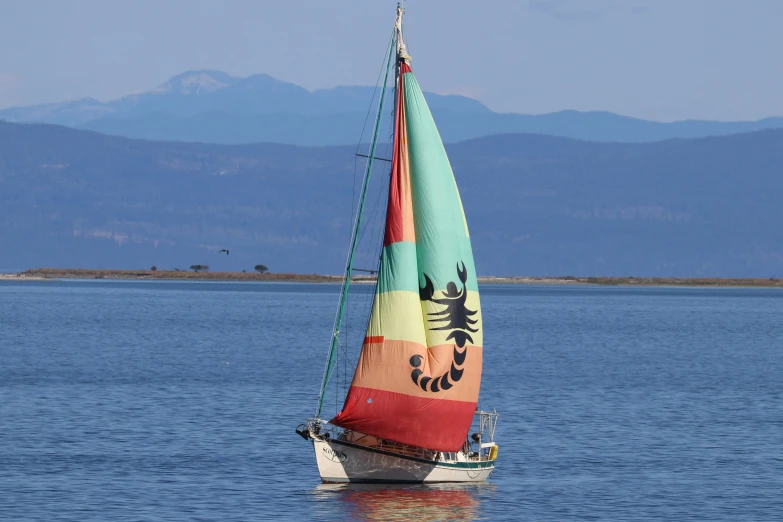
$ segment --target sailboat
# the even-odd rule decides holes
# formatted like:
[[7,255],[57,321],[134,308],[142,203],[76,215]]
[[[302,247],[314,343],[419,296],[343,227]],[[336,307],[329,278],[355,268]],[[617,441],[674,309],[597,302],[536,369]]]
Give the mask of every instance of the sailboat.
[[[483,329],[477,280],[469,234],[458,190],[443,143],[414,74],[402,33],[403,9],[399,6],[386,60],[386,70],[360,198],[354,222],[347,264],[315,415],[295,430],[313,444],[318,469],[323,483],[361,482],[393,483],[482,482],[494,471],[499,448],[493,438],[499,414],[477,408],[482,371]],[[378,129],[392,66],[394,70],[394,134],[385,225],[373,301],[359,358],[341,410],[331,419],[322,418],[327,385],[334,374],[344,316],[369,179],[375,157]]]

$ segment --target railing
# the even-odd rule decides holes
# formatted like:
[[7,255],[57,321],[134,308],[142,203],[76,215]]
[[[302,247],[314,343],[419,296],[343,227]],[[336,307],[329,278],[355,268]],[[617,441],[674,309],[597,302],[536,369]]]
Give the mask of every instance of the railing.
[[410,457],[428,460],[436,460],[439,452],[397,443],[392,441],[379,440],[374,444],[368,445],[360,444],[363,437],[352,442],[355,444],[367,447]]
[[[307,424],[311,436],[328,440],[332,440],[392,453],[404,456],[433,461],[456,462],[484,462],[492,460],[492,448],[496,446],[493,440],[498,416],[496,412],[477,411],[479,429],[478,438],[473,437],[473,442],[468,438],[461,451],[453,452],[440,452],[378,438],[374,436],[362,434],[331,425],[320,419],[308,419]],[[485,432],[488,436],[489,442],[482,440]],[[471,450],[473,444],[477,445],[475,451]],[[463,460],[459,458],[460,454],[464,456]]]

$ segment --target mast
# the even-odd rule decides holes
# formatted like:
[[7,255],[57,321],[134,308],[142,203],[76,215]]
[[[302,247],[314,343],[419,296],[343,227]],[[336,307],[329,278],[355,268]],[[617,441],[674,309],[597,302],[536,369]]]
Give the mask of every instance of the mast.
[[400,62],[404,62],[410,65],[411,59],[407,52],[407,49],[404,43],[402,32],[402,26],[404,10],[404,0],[403,1],[403,6],[398,3],[397,10],[397,18],[395,24],[397,60],[397,72],[399,76],[399,66]]
[[[393,53],[396,49],[399,54],[397,38],[401,30],[395,30],[386,60],[385,74],[373,131],[370,149],[367,159],[356,219],[353,226],[349,251],[336,315],[326,364],[324,372],[315,415],[315,419],[319,419],[325,398],[326,389],[334,367],[335,357],[339,342],[339,336],[342,324],[353,268],[354,256],[360,235],[362,217],[374,159],[381,119],[385,98],[390,67]],[[401,27],[401,9],[398,5],[398,17],[395,27]]]

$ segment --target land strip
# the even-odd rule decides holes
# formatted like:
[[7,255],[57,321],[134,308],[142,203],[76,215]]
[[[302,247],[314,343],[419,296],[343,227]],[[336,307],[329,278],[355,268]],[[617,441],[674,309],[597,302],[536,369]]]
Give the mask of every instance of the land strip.
[[[0,279],[29,280],[68,279],[169,280],[220,281],[293,282],[318,283],[341,283],[343,276],[310,274],[232,272],[180,271],[68,269],[40,268],[27,270],[18,274],[0,274]],[[770,287],[783,288],[783,279],[771,278],[655,278],[633,277],[511,277],[479,276],[478,281],[482,284],[526,284],[549,285],[603,285],[626,286],[681,286],[704,287]],[[362,283],[372,283],[376,278],[369,276],[354,276],[352,281]]]

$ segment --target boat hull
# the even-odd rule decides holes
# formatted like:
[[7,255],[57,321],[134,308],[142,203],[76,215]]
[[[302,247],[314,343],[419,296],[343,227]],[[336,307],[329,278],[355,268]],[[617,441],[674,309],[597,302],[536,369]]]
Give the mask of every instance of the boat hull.
[[432,483],[455,482],[484,482],[494,470],[494,461],[468,462],[438,462],[395,454],[390,452],[334,440],[313,439],[315,454],[322,483]]

